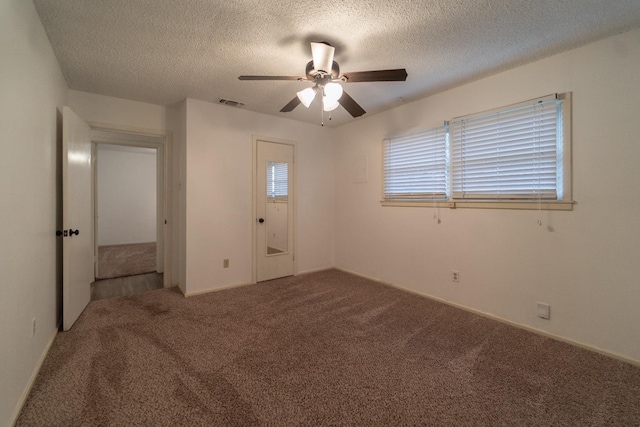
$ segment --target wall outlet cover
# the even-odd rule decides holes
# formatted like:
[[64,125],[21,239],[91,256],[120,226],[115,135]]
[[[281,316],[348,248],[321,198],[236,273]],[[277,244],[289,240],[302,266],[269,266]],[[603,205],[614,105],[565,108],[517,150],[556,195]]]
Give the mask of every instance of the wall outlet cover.
[[537,316],[543,319],[549,320],[550,318],[550,306],[551,305],[539,302],[537,304]]

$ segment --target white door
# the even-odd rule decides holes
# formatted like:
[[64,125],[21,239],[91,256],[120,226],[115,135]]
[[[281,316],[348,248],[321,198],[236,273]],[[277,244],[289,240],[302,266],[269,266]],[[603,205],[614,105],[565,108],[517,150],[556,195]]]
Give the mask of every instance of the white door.
[[62,185],[63,203],[63,330],[69,330],[90,301],[90,285],[94,279],[94,263],[92,217],[92,149],[90,138],[90,127],[68,107],[63,107]]
[[257,281],[263,281],[281,277],[289,276],[294,274],[294,229],[293,225],[294,189],[293,173],[294,149],[293,145],[262,141],[258,140],[257,144],[256,185],[256,206],[257,220],[256,229],[257,235],[256,239]]

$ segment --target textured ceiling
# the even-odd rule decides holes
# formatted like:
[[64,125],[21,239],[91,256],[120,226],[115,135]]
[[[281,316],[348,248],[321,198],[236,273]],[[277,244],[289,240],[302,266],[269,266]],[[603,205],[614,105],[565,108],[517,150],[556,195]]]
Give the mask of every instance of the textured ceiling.
[[[407,82],[346,83],[344,88],[367,112],[365,117],[441,90],[640,26],[640,0],[357,0],[325,2],[292,0],[33,0],[69,86],[73,89],[163,105],[171,105],[189,97],[216,103],[221,98],[242,102],[244,109],[319,124],[321,113],[320,102],[314,102],[309,109],[299,106],[292,113],[279,113],[280,109],[309,83],[293,81],[238,81],[238,75],[304,75],[304,67],[311,58],[309,41],[326,41],[336,47],[336,59],[343,72],[398,68],[407,68]],[[329,125],[337,126],[354,120],[343,108],[337,108]]]

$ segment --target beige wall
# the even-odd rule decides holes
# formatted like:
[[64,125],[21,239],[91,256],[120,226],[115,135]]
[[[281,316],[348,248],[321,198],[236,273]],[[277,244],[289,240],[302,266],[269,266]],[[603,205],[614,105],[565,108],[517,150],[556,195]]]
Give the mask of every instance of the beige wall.
[[[251,282],[252,258],[252,147],[254,135],[296,141],[297,174],[295,178],[297,187],[297,204],[296,255],[299,272],[333,267],[333,190],[330,184],[332,177],[332,149],[329,130],[318,125],[306,124],[195,100],[187,99],[186,119],[186,292],[190,294]],[[230,268],[223,269],[222,259],[230,259]]]
[[[566,338],[640,361],[640,285],[640,199],[638,165],[640,158],[640,90],[640,30],[636,30],[456,88],[337,129],[335,139],[335,245],[337,266]],[[576,204],[573,212],[546,212],[542,214],[543,227],[537,226],[537,211],[485,210],[381,207],[381,146],[383,137],[438,125],[447,119],[534,98],[554,92],[573,92],[573,191]],[[352,183],[354,160],[365,156],[369,163],[369,182]],[[551,321],[536,318],[536,300],[551,304]],[[460,271],[460,283],[452,283],[450,276],[453,269]],[[441,218],[441,225],[433,217],[437,212]]]
[[[61,271],[57,268],[59,259],[55,231],[61,221],[58,164],[61,137],[61,109],[67,98],[67,87],[32,2],[21,0],[9,0],[0,2],[0,119],[0,127],[2,131],[0,165],[0,217],[3,223],[0,250],[0,403],[0,425],[9,425],[16,416],[19,406],[56,331],[61,315]],[[36,318],[36,335],[32,338],[32,318]]]

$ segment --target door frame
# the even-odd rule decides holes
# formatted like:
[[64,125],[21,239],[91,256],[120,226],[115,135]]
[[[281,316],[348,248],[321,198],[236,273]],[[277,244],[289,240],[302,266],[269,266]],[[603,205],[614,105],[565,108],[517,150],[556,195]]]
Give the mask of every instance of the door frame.
[[[151,148],[155,148],[157,152],[157,171],[156,175],[157,183],[157,238],[158,244],[157,271],[163,272],[163,287],[170,287],[172,274],[171,251],[171,228],[172,223],[171,192],[172,137],[171,132],[153,129],[148,129],[88,121],[92,131],[91,140],[94,146],[101,143],[105,144]],[[95,221],[97,196],[94,196],[95,200],[93,204],[94,232],[94,249],[97,264],[97,221]],[[97,188],[97,177],[96,168],[93,168],[93,189]],[[117,135],[109,135],[110,132],[117,133]]]
[[253,135],[252,140],[252,161],[251,165],[252,177],[252,211],[251,218],[252,240],[252,284],[257,283],[257,265],[258,261],[257,250],[258,246],[257,223],[258,218],[257,215],[257,154],[258,141],[292,146],[293,152],[293,185],[289,187],[289,191],[293,194],[293,214],[292,218],[293,222],[293,246],[291,249],[293,257],[293,276],[298,274],[296,250],[297,246],[297,179],[297,163],[296,159],[297,153],[297,142],[278,138]]

